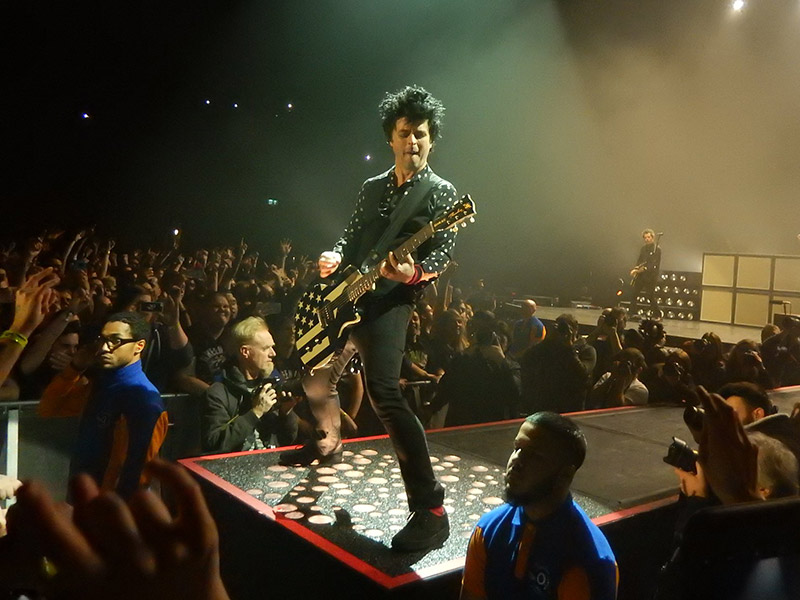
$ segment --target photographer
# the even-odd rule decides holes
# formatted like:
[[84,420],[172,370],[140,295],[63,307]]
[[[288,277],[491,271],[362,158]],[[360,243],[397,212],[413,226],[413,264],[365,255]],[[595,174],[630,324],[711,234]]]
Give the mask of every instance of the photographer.
[[758,384],[765,389],[773,389],[775,385],[764,365],[757,343],[750,339],[743,339],[738,342],[729,353],[725,366],[727,382],[736,382],[747,381]]
[[649,391],[649,403],[691,404],[695,405],[699,403],[697,399],[696,388],[691,374],[692,364],[688,354],[682,350],[675,350],[666,357],[663,365],[656,369],[657,376],[651,380],[644,382]]
[[596,381],[611,368],[612,358],[622,350],[621,336],[625,330],[626,322],[626,314],[624,309],[616,307],[604,309],[598,319],[597,326],[586,338],[586,342],[594,348],[596,353],[596,362],[591,373],[592,381]]
[[469,322],[468,328],[471,344],[465,352],[455,356],[449,368],[442,377],[437,388],[432,409],[437,410],[447,405],[446,426],[452,426],[495,421],[516,417],[518,413],[519,390],[510,364],[505,356],[496,333],[496,320],[493,313],[479,310]]
[[[776,406],[772,403],[765,391],[757,385],[749,382],[739,382],[724,385],[718,392],[726,404],[732,408],[737,419],[747,432],[762,433],[782,443],[800,460],[800,427],[795,419],[784,413],[779,413]],[[695,440],[700,440],[705,419],[703,411],[699,407],[692,410],[687,409],[684,418]]]
[[635,348],[626,348],[616,355],[610,371],[604,374],[594,386],[589,395],[587,409],[604,408],[632,405],[647,405],[649,395],[648,388],[637,378],[645,366],[645,360],[643,354]]
[[800,384],[800,318],[788,315],[782,320],[782,330],[777,334],[765,340],[762,344],[761,353],[766,370],[777,387],[791,386]]
[[669,561],[662,567],[655,600],[667,600],[683,597],[681,591],[693,584],[683,576],[686,571],[681,550],[684,529],[689,518],[700,509],[720,504],[726,505],[744,502],[761,501],[798,495],[798,460],[781,441],[762,433],[743,428],[736,410],[730,401],[717,394],[710,394],[700,387],[697,395],[703,409],[703,423],[699,444],[699,452],[694,452],[684,444],[679,452],[673,451],[674,443],[665,461],[673,466],[680,481],[680,510],[675,532],[675,549]]
[[521,362],[522,394],[523,411],[530,412],[545,410],[564,413],[583,410],[589,383],[589,374],[581,360],[575,344],[577,337],[578,323],[571,314],[562,314],[556,319],[555,324],[543,341],[527,350],[523,355]]
[[291,396],[279,392],[274,385],[276,377],[273,360],[275,356],[274,341],[263,319],[256,317],[250,317],[238,323],[232,331],[236,346],[235,364],[227,364],[223,381],[212,384],[205,393],[202,426],[202,447],[205,452],[222,453],[265,448],[269,443],[272,433],[276,434],[279,445],[293,444],[297,435],[298,422],[293,410],[294,402]]
[[690,356],[693,367],[692,375],[696,384],[701,385],[708,391],[716,391],[727,381],[722,342],[719,336],[712,332],[707,332],[699,339],[687,342],[681,346]]

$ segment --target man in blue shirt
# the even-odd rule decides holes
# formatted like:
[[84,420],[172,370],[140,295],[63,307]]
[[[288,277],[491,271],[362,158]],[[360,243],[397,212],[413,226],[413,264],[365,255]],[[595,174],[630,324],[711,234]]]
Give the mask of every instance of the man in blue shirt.
[[469,543],[461,592],[461,600],[492,599],[614,600],[616,596],[618,573],[614,555],[604,536],[572,498],[569,489],[575,473],[583,462],[586,451],[586,441],[578,426],[568,418],[549,412],[539,412],[527,417],[514,440],[514,449],[507,464],[505,492],[507,503],[484,515],[477,524]]

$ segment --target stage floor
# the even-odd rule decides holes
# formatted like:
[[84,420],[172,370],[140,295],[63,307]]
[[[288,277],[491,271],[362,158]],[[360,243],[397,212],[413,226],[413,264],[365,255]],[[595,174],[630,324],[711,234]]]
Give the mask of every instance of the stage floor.
[[[724,344],[734,344],[743,339],[753,339],[760,342],[760,333],[761,327],[756,327],[707,322],[703,321],[690,321],[671,319],[663,319],[663,324],[668,337],[690,339],[700,339],[704,333],[711,331],[719,335]],[[562,313],[570,313],[576,318],[581,326],[595,327],[602,309],[594,309],[563,307],[553,307],[539,306],[535,315],[541,319],[554,320]],[[627,327],[638,327],[638,322],[629,322]],[[581,327],[584,334],[585,327]]]

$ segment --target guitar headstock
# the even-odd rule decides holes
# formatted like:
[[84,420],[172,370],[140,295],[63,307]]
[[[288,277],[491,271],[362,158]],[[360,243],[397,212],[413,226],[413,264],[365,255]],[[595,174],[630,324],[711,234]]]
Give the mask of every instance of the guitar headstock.
[[442,231],[455,228],[460,224],[465,228],[468,221],[473,223],[476,212],[475,204],[469,194],[465,194],[453,207],[447,214],[432,223],[435,231]]

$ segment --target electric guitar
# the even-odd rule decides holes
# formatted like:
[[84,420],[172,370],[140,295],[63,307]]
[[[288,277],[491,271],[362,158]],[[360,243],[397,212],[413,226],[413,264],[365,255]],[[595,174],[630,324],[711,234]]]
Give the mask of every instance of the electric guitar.
[[630,285],[632,287],[634,286],[638,278],[641,274],[647,270],[646,262],[635,266],[632,270],[634,272],[631,278]]
[[[295,316],[296,347],[303,365],[312,370],[326,366],[346,342],[348,329],[360,322],[362,317],[356,302],[366,293],[372,290],[380,276],[381,261],[363,274],[354,266],[348,266],[342,272],[324,279],[309,288],[300,299]],[[461,226],[466,228],[466,221],[474,222],[475,205],[469,194],[465,194],[461,199],[446,215],[429,223],[392,252],[401,262],[436,233]]]

